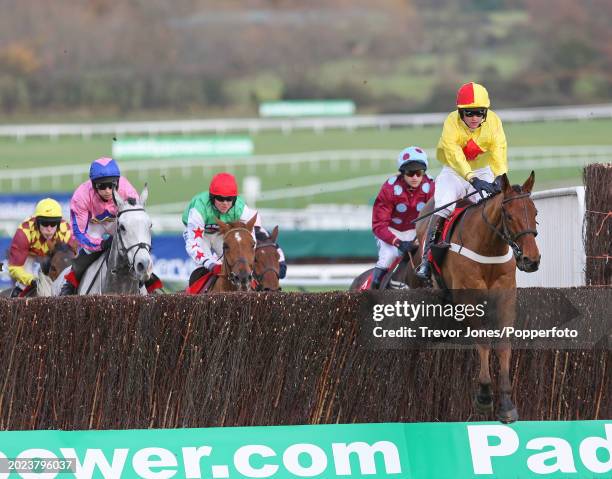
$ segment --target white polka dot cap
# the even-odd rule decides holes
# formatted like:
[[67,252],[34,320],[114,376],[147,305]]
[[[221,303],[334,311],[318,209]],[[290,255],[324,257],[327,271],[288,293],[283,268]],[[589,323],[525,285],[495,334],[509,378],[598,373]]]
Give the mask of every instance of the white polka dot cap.
[[[410,170],[425,169],[425,171],[428,167],[428,160],[426,152],[422,148],[415,146],[411,146],[402,150],[398,156],[397,161],[398,169],[401,170],[403,166],[405,168],[411,166]],[[414,165],[410,165],[410,163],[414,163]]]

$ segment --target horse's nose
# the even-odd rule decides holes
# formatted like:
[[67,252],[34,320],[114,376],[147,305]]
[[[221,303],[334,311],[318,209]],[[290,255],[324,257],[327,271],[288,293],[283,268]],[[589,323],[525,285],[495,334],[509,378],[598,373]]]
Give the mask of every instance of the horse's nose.
[[522,269],[527,272],[534,272],[538,270],[539,268],[540,261],[540,257],[539,255],[537,259],[533,260],[526,256],[521,256],[520,261],[522,264]]
[[152,265],[150,258],[146,257],[137,257],[134,266],[135,273],[140,276],[144,276],[149,273]]

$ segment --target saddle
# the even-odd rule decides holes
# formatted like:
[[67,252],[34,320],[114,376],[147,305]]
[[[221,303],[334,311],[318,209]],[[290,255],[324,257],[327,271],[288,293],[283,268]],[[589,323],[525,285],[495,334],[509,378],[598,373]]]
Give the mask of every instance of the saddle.
[[208,271],[200,277],[191,283],[185,290],[186,294],[190,294],[194,295],[198,294],[205,293],[211,290],[215,283],[218,277],[212,271]]
[[462,205],[456,207],[449,218],[446,221],[443,226],[442,233],[437,243],[433,244],[429,252],[429,259],[433,266],[438,278],[441,276],[441,267],[447,252],[450,246],[450,241],[453,233],[461,218],[467,209],[469,205]]

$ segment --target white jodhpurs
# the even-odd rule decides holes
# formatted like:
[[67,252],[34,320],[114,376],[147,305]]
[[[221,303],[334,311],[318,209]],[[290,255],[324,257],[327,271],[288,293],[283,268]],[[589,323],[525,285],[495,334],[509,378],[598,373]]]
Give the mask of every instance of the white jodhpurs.
[[[455,201],[475,191],[471,184],[460,176],[450,167],[444,166],[440,173],[435,180],[435,191],[434,195],[435,209],[450,202]],[[479,169],[473,170],[474,176],[490,183],[494,181],[494,176],[489,166]],[[453,204],[435,214],[448,218],[456,206]],[[480,194],[475,194],[467,199],[473,203],[480,201]]]
[[[377,238],[377,246],[379,250],[378,259],[376,267],[383,269],[388,269],[396,258],[402,254],[399,249]],[[388,229],[398,238],[403,241],[413,241],[416,237],[416,230],[414,229],[401,232],[391,228]]]

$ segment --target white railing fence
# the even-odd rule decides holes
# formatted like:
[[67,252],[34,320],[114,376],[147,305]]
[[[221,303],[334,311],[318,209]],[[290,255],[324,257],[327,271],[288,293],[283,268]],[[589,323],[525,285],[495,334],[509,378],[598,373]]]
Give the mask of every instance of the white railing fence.
[[[434,113],[396,114],[369,116],[363,115],[343,117],[293,118],[266,119],[262,118],[191,120],[129,122],[73,124],[0,125],[0,137],[13,137],[20,141],[33,136],[46,136],[52,138],[69,135],[76,135],[87,138],[93,135],[141,135],[207,133],[222,134],[236,132],[245,132],[256,133],[260,131],[273,130],[289,133],[294,130],[308,129],[320,132],[329,129],[344,129],[349,131],[361,128],[417,127],[431,125],[441,125],[449,112]],[[571,120],[587,120],[601,118],[612,118],[612,104],[600,104],[596,105],[582,105],[563,107],[544,107],[495,110],[506,122],[521,122]]]
[[[255,175],[259,173],[273,174],[279,165],[290,165],[290,172],[298,174],[301,168],[308,167],[311,172],[336,171],[343,167],[355,174],[359,172],[364,162],[368,162],[372,168],[380,168],[384,163],[392,167],[397,154],[397,150],[337,150],[290,154],[268,155],[256,155],[249,157],[205,158],[186,158],[137,160],[126,161],[121,164],[122,172],[135,174],[140,181],[144,181],[155,172],[165,176],[170,171],[179,171],[182,178],[190,178],[196,170],[204,176],[209,176],[220,169],[226,170],[237,167],[246,167],[247,175]],[[511,170],[546,169],[568,167],[579,168],[589,163],[612,161],[612,146],[586,145],[580,146],[554,147],[550,146],[536,147],[521,147],[511,148],[508,153]],[[17,192],[23,190],[36,191],[41,185],[41,181],[49,181],[52,189],[60,188],[62,178],[70,178],[76,186],[87,177],[88,166],[83,164],[71,164],[44,168],[6,169],[0,173],[0,190]],[[259,200],[266,200],[310,196],[322,193],[347,190],[377,184],[383,177],[379,175],[306,186],[275,190],[263,192]],[[440,169],[433,159],[430,174],[435,175]],[[435,158],[435,153],[431,148],[426,151],[431,158]]]

